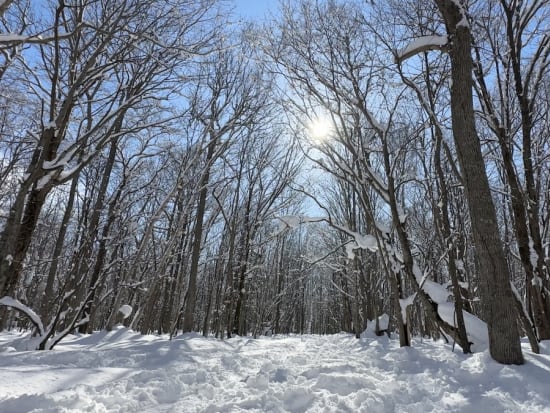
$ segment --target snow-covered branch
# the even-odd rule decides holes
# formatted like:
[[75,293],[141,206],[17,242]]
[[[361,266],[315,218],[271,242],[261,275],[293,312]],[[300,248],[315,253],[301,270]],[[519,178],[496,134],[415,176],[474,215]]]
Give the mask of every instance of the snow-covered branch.
[[425,36],[419,37],[410,42],[407,46],[400,50],[396,52],[396,62],[401,62],[413,56],[423,52],[434,50],[445,50],[448,42],[447,36],[431,35],[433,36]]
[[65,33],[59,34],[55,37],[51,36],[31,35],[25,35],[13,33],[2,33],[0,36],[0,46],[9,46],[16,45],[24,43],[31,44],[46,44],[52,42],[57,39],[67,39],[71,37],[75,33]]
[[44,336],[44,327],[42,321],[38,315],[30,308],[18,300],[8,296],[3,296],[5,297],[0,298],[0,306],[2,305],[10,307],[26,315],[37,329],[40,336]]

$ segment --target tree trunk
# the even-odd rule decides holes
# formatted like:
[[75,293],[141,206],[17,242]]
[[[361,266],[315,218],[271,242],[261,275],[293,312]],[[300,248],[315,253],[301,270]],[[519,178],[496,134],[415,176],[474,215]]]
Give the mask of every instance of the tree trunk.
[[[548,304],[547,296],[543,292],[548,282],[544,260],[545,256],[539,221],[539,212],[540,208],[533,161],[532,147],[533,149],[532,134],[534,124],[533,115],[534,108],[529,89],[531,85],[526,80],[530,77],[529,73],[523,79],[522,58],[522,42],[517,43],[516,35],[514,31],[515,19],[528,18],[501,0],[506,16],[508,43],[510,47],[511,63],[516,93],[520,108],[521,118],[523,171],[525,181],[527,206],[527,218],[530,235],[527,246],[530,259],[534,254],[531,274],[527,273],[526,286],[531,305],[536,328],[541,340],[550,339],[550,320],[547,312]],[[534,57],[533,65],[537,58]],[[518,4],[517,9],[522,7]],[[517,24],[526,24],[522,22]]]
[[452,127],[459,163],[461,167],[472,226],[474,244],[479,262],[480,272],[480,290],[484,316],[488,326],[490,354],[498,362],[505,364],[523,364],[524,360],[522,355],[513,294],[510,284],[510,278],[503,248],[499,235],[496,214],[487,177],[479,139],[475,125],[472,89],[473,85],[472,75],[473,65],[471,54],[472,41],[465,10],[454,0],[435,0],[438,7],[445,21],[450,45],[449,50],[452,74],[451,100]]
[[206,198],[207,198],[211,164],[218,141],[218,137],[213,137],[208,146],[205,162],[205,170],[200,181],[200,190],[197,208],[195,226],[193,236],[193,241],[188,286],[185,299],[185,304],[183,314],[183,324],[182,329],[184,333],[193,331],[194,325],[194,315],[196,299],[198,267],[202,245],[203,223],[206,207]]
[[[538,223],[539,216],[538,212],[539,208],[538,203],[534,204],[529,201],[529,192],[524,196],[517,173],[512,152],[508,146],[510,141],[508,134],[509,130],[502,126],[498,118],[483,76],[483,69],[478,61],[475,69],[475,73],[484,103],[484,107],[492,123],[492,128],[498,140],[502,158],[502,162],[510,190],[510,198],[514,232],[516,236],[519,254],[525,274],[526,298],[526,304],[529,314],[538,334],[539,339],[550,339],[550,321],[544,304],[546,300],[543,296],[539,280],[544,280],[544,263],[539,261],[543,258],[542,247],[536,249],[535,245],[541,245],[540,237],[530,238],[529,229],[533,230],[535,234],[540,234]],[[524,119],[522,110],[522,130],[525,137],[527,132],[527,142],[522,143],[531,146],[530,129],[523,126],[527,123],[531,125],[530,114]],[[534,183],[532,163],[528,161],[529,168],[525,169],[525,178],[528,185]],[[537,253],[537,259],[534,266],[531,260],[532,251]],[[476,60],[481,61],[480,52],[476,49]],[[524,159],[527,153],[531,158],[531,148],[524,152]],[[528,180],[528,175],[532,176]],[[529,227],[527,217],[529,217]]]

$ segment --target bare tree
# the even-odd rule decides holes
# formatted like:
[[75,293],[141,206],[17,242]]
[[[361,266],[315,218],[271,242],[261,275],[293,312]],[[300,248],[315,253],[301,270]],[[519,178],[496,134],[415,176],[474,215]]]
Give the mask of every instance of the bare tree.
[[[435,327],[436,332],[440,329],[461,343],[462,348],[469,348],[465,334],[460,334],[444,310],[447,306],[444,287],[428,279],[415,256],[413,245],[407,229],[407,215],[403,207],[406,203],[403,187],[413,182],[399,166],[404,165],[417,130],[401,120],[399,106],[405,101],[402,89],[392,90],[384,77],[386,64],[375,57],[384,52],[368,40],[367,25],[360,9],[350,4],[338,5],[332,2],[325,4],[301,2],[299,7],[285,9],[284,22],[280,27],[276,44],[271,43],[268,52],[284,72],[285,76],[298,95],[291,101],[302,116],[314,117],[315,111],[324,111],[332,117],[333,131],[328,140],[316,145],[326,157],[317,162],[324,170],[351,184],[362,203],[362,209],[373,235],[368,243],[348,229],[348,234],[353,236],[358,247],[363,248],[366,244],[381,252],[385,270],[392,287],[395,309],[394,314],[399,324],[401,345],[409,345],[407,324],[407,307],[416,299],[421,303],[424,314]],[[388,214],[389,229],[373,215],[373,202],[384,202]],[[376,193],[375,201],[367,195],[367,186]]]
[[[548,67],[550,59],[550,38],[543,28],[550,20],[550,5],[547,1],[517,2],[488,2],[480,11],[489,19],[474,19],[473,24],[476,35],[474,47],[475,53],[474,69],[477,92],[484,118],[497,141],[501,156],[501,165],[510,194],[509,202],[512,214],[512,221],[518,252],[525,276],[526,307],[539,339],[545,339],[550,333],[550,322],[548,296],[544,291],[548,289],[548,276],[544,263],[547,259],[543,244],[543,235],[540,203],[542,196],[540,190],[545,153],[542,149],[549,136],[540,129],[538,134],[532,133],[547,115],[547,108],[539,98],[544,77],[548,75]],[[521,156],[515,153],[517,147],[521,148]],[[496,82],[488,80],[493,74]]]
[[473,88],[473,81],[472,77],[473,63],[471,54],[472,40],[465,3],[448,0],[435,0],[446,25],[452,73],[451,102],[453,133],[464,184],[472,224],[472,228],[481,274],[481,290],[484,315],[488,325],[491,355],[496,361],[506,364],[522,364],[523,362],[515,311],[514,298],[510,283],[510,277],[498,228],[496,214],[485,169],[479,138],[476,131],[472,92]]
[[210,191],[209,187],[212,168],[232,144],[245,137],[249,130],[253,130],[255,124],[262,121],[263,109],[268,101],[265,85],[251,61],[244,60],[240,54],[245,52],[239,48],[223,50],[213,56],[213,61],[204,65],[204,71],[191,101],[193,121],[201,125],[201,145],[204,149],[203,161],[205,166],[199,178],[199,194],[194,225],[188,284],[181,315],[183,319],[183,332],[194,331],[195,325],[194,315],[196,304],[199,263],[203,242],[203,222],[205,215],[207,197]]
[[[169,96],[181,79],[184,64],[194,56],[208,51],[215,30],[202,30],[201,25],[214,17],[212,11],[213,1],[164,3],[128,1],[118,2],[116,8],[92,0],[71,5],[61,2],[41,18],[51,20],[51,29],[37,43],[37,68],[24,66],[19,79],[34,96],[42,115],[40,123],[29,129],[33,143],[32,154],[27,161],[26,169],[0,236],[0,295],[10,295],[14,293],[20,277],[24,260],[43,206],[52,190],[75,177],[109,144],[123,138],[144,128],[160,128],[171,115],[155,101]],[[125,121],[134,111],[141,111],[141,120]],[[33,39],[24,39],[27,44],[34,44]],[[106,183],[109,174],[104,173]]]

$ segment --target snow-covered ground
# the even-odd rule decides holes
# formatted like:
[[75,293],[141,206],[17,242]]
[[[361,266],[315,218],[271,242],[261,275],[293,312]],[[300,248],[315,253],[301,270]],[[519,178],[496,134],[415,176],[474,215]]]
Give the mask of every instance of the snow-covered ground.
[[486,352],[468,356],[452,351],[449,345],[417,340],[412,348],[399,348],[396,341],[370,334],[359,340],[345,334],[330,336],[287,336],[220,340],[187,334],[168,342],[167,337],[142,336],[122,327],[112,332],[70,337],[52,351],[15,351],[19,335],[0,333],[0,413],[115,412],[125,413],[132,412],[357,412],[499,412],[550,412],[550,344],[543,342],[541,355],[532,354],[524,345],[526,363],[522,366],[503,366],[492,361]]

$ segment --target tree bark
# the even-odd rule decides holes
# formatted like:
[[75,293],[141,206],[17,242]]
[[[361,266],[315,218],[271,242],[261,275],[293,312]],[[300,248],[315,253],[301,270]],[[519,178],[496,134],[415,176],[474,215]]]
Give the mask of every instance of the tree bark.
[[452,0],[435,0],[438,7],[445,21],[449,40],[449,51],[452,72],[451,101],[452,127],[459,163],[461,167],[472,227],[473,237],[480,269],[480,291],[484,316],[488,326],[490,355],[498,362],[505,364],[523,364],[524,360],[522,354],[513,294],[510,284],[510,278],[502,243],[499,236],[495,207],[492,199],[479,139],[475,126],[472,87],[473,89],[471,47],[472,39],[464,6]]
[[194,325],[194,314],[196,302],[198,267],[202,244],[202,238],[204,221],[204,217],[206,209],[206,200],[208,192],[208,185],[210,177],[210,170],[218,140],[218,136],[214,136],[208,146],[205,162],[206,166],[201,178],[199,190],[200,190],[197,208],[195,226],[193,236],[193,240],[191,260],[189,274],[188,286],[186,294],[185,303],[183,314],[183,324],[182,329],[184,333],[193,331]]

